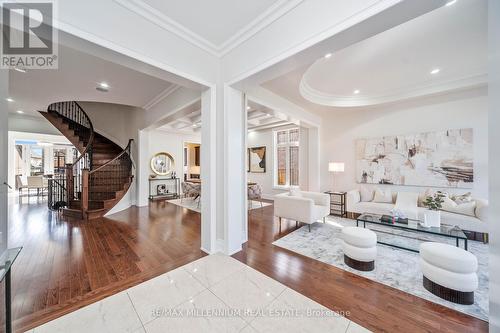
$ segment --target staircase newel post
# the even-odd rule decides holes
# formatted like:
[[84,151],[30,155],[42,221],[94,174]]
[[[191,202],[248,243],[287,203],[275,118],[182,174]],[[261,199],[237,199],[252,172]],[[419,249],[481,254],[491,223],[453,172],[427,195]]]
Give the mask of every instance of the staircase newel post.
[[70,207],[73,200],[74,190],[74,186],[73,169],[72,164],[66,164],[66,180],[67,202],[67,207]]
[[87,214],[89,207],[89,169],[83,169],[82,172],[82,193],[81,204],[83,216],[86,220],[87,218]]

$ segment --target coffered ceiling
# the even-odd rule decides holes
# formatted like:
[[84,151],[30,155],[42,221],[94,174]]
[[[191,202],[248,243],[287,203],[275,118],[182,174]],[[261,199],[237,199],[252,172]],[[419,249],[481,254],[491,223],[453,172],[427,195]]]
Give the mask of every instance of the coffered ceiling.
[[161,27],[169,31],[217,56],[223,55],[264,28],[269,24],[295,7],[304,0],[181,0],[113,0],[140,15]]

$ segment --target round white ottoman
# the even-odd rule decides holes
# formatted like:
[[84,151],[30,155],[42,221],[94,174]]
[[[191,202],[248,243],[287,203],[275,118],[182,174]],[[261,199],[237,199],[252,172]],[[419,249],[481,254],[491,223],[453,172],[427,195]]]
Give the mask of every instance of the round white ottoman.
[[376,243],[377,245],[377,237],[375,233],[368,229],[357,227],[344,227],[342,230],[342,234],[344,257],[345,264],[352,268],[362,271],[370,271],[374,269],[374,262],[377,252]]
[[420,264],[423,275],[423,286],[430,292],[437,296],[454,303],[469,305],[474,303],[474,292],[478,287],[478,278],[476,273],[478,268],[477,258],[472,253],[457,247],[446,244],[431,242],[427,242],[420,245]]

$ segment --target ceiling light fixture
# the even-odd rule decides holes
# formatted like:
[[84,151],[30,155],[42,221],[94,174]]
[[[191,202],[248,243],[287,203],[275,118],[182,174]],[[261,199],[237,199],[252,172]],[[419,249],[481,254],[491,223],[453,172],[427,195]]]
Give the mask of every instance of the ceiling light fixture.
[[101,82],[96,88],[96,90],[97,90],[101,92],[108,92],[109,88],[109,84],[105,82]]
[[324,59],[325,57],[327,59],[332,57],[332,53],[328,53],[324,55]]
[[9,97],[5,99],[9,102],[13,102],[15,101],[11,98]]
[[26,69],[17,67],[15,67],[14,70],[22,73],[26,73]]
[[440,71],[440,69],[438,68],[433,69],[430,73],[430,74],[434,75],[439,73]]
[[360,92],[361,91],[357,89],[352,92],[355,94],[359,94]]
[[24,111],[20,110],[15,111],[19,114],[24,114]]
[[444,5],[446,6],[450,6],[456,3],[458,1],[456,0],[452,0],[448,2]]

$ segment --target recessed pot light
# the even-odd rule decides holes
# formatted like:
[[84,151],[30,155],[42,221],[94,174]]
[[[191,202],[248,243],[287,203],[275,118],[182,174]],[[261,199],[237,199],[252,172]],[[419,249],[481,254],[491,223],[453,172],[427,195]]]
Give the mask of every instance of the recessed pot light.
[[328,58],[332,57],[332,53],[328,53],[324,55],[324,58],[328,59]]
[[96,88],[96,90],[97,90],[101,92],[108,92],[109,90],[109,84],[105,82],[101,82],[101,84],[100,82]]
[[249,106],[247,106],[246,109],[249,110],[252,108]]
[[5,99],[9,102],[13,102],[15,101],[11,98],[9,97]]
[[355,94],[359,94],[360,92],[361,91],[357,89],[352,92]]
[[16,112],[19,114],[24,114],[24,111],[22,110],[17,110]]
[[456,0],[452,0],[448,2],[444,5],[446,6],[450,6],[456,3],[458,1]]
[[430,73],[430,74],[434,75],[439,73],[440,71],[440,69],[438,68],[433,69]]

